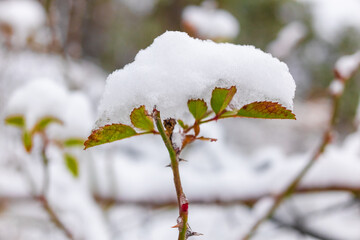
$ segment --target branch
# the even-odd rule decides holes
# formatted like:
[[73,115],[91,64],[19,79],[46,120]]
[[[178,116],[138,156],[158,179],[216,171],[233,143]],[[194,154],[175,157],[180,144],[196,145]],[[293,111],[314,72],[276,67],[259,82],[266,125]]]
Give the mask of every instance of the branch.
[[176,226],[179,230],[179,235],[178,240],[183,240],[187,239],[188,225],[187,220],[188,222],[188,201],[184,193],[182,188],[179,170],[178,158],[178,154],[173,147],[171,140],[170,141],[171,133],[168,136],[166,133],[160,117],[160,112],[154,109],[154,117],[156,124],[158,130],[167,149],[169,153],[171,162],[171,166],[173,174],[175,187],[176,189],[177,197],[179,212],[178,224]]
[[44,181],[43,196],[37,198],[41,201],[43,208],[48,214],[51,220],[59,229],[63,231],[63,232],[70,240],[74,240],[74,239],[71,232],[65,226],[57,215],[55,211],[51,206],[46,196],[46,194],[49,188],[50,177],[49,176],[49,169],[48,165],[49,161],[46,155],[46,149],[48,145],[49,141],[45,135],[45,133],[41,133],[42,139],[43,137],[42,157],[43,162],[44,166]]
[[[336,91],[332,93],[332,112],[328,128],[324,133],[322,141],[312,157],[309,161],[304,167],[295,177],[280,195],[274,197],[274,202],[270,209],[260,218],[255,222],[245,236],[240,239],[244,240],[249,240],[256,231],[261,224],[266,220],[271,217],[284,200],[287,197],[291,196],[303,178],[312,167],[324,152],[329,143],[332,141],[333,132],[336,122],[339,108],[339,104],[343,91]],[[347,79],[343,79],[336,75],[336,79],[333,81],[338,81],[344,87]]]
[[280,219],[275,217],[271,217],[271,220],[280,225],[280,227],[284,227],[289,228],[298,232],[305,235],[313,237],[320,240],[339,240],[341,239],[336,239],[329,236],[326,236],[313,230],[309,229],[305,226],[301,224],[294,224],[286,222]]

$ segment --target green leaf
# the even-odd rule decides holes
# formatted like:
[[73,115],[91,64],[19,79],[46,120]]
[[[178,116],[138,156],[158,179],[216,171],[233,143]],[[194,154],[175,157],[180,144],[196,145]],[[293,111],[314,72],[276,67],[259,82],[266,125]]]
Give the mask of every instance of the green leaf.
[[24,130],[22,139],[23,141],[24,146],[27,152],[31,152],[32,146],[32,135],[29,131],[25,130]]
[[256,118],[277,119],[296,119],[296,117],[292,112],[281,105],[281,104],[274,102],[266,101],[262,101],[264,102],[254,102],[244,106],[238,111],[237,116],[244,117]]
[[69,171],[75,178],[79,176],[79,170],[78,163],[77,159],[73,156],[67,153],[65,153],[64,156],[65,163]]
[[8,116],[5,120],[5,122],[6,124],[21,128],[25,128],[25,120],[23,116],[21,115],[11,115],[13,116]]
[[233,86],[228,89],[224,88],[215,88],[212,93],[211,104],[211,106],[216,115],[219,115],[224,111],[231,101],[237,90],[235,86]]
[[72,147],[83,146],[84,142],[84,139],[74,138],[70,138],[64,141],[64,146],[67,147]]
[[180,118],[178,121],[177,119],[178,124],[184,129],[187,129],[189,126],[184,123]]
[[133,109],[133,110],[131,113],[130,118],[133,125],[137,128],[147,131],[153,131],[154,129],[154,124],[152,119],[148,114],[144,106],[143,105],[138,108]]
[[49,116],[41,119],[36,123],[33,129],[33,132],[40,132],[44,131],[47,126],[52,123],[62,124],[64,123],[60,120],[54,117]]
[[207,112],[207,105],[205,101],[201,99],[195,99],[197,100],[192,99],[190,100],[188,100],[188,106],[189,110],[194,117],[196,121],[199,121],[205,117]]
[[105,125],[105,126],[95,130],[93,130],[91,134],[85,142],[84,144],[85,148],[86,149],[94,146],[112,142],[130,137],[137,135],[136,131],[131,127],[127,125],[119,124],[114,124],[110,125]]

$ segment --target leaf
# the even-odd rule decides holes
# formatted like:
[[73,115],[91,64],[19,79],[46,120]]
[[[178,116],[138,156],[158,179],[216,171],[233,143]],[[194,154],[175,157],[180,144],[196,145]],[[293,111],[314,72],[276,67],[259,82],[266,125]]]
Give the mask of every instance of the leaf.
[[77,159],[73,156],[67,153],[65,153],[64,156],[65,163],[67,168],[69,171],[75,178],[79,176],[79,170],[78,163]]
[[31,152],[32,146],[32,135],[29,131],[25,130],[24,130],[22,139],[23,141],[24,146],[26,150],[28,153]]
[[205,101],[201,99],[195,99],[197,100],[192,99],[190,100],[188,100],[188,106],[189,110],[194,117],[196,121],[200,121],[202,119],[206,116],[207,110],[208,109],[207,105]]
[[64,146],[67,147],[72,147],[83,146],[84,142],[84,139],[76,138],[70,138],[64,141]]
[[244,106],[238,111],[237,116],[244,117],[257,118],[278,119],[296,119],[296,116],[289,110],[284,107],[280,104],[275,102],[265,101],[261,102],[254,102]]
[[13,116],[8,116],[5,120],[5,122],[6,124],[21,128],[24,128],[25,126],[25,120],[23,116],[21,115],[11,115]]
[[49,116],[41,119],[36,123],[33,129],[33,132],[40,132],[44,131],[47,126],[52,123],[62,124],[64,123],[60,120],[54,117]]
[[178,124],[184,129],[187,129],[189,126],[184,123],[180,118],[178,121],[177,119]]
[[219,115],[224,111],[231,101],[237,90],[235,86],[233,86],[228,89],[224,88],[215,88],[212,93],[211,104],[211,106],[216,115]]
[[131,127],[127,125],[119,124],[114,124],[110,125],[106,125],[98,129],[92,131],[91,135],[88,138],[84,143],[85,149],[98,145],[99,145],[112,142],[123,139],[133,136],[137,135],[136,131]]
[[138,108],[133,109],[133,110],[131,113],[130,118],[133,125],[137,128],[148,131],[153,131],[154,129],[154,124],[152,119],[148,114],[146,110],[144,105],[143,105]]

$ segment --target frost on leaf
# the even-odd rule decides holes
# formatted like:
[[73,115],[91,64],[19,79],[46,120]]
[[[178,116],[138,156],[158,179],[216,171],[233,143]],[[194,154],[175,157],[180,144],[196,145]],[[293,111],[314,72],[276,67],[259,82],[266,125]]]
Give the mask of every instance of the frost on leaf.
[[228,89],[224,88],[215,88],[212,93],[211,102],[211,106],[216,115],[220,115],[224,111],[231,101],[237,90],[235,86],[233,86]]
[[205,101],[201,99],[194,100],[192,99],[188,101],[188,107],[190,112],[194,117],[196,121],[198,121],[206,117],[207,113],[207,105]]
[[296,119],[295,115],[289,110],[284,107],[280,104],[275,102],[265,101],[261,102],[255,102],[244,106],[238,111],[237,116],[244,117],[254,118],[281,119]]
[[24,128],[25,126],[25,121],[23,116],[19,115],[14,115],[10,116],[5,119],[5,123],[9,125],[16,126],[14,127]]
[[77,159],[73,156],[67,153],[65,153],[64,156],[65,163],[67,168],[71,174],[75,177],[78,177],[79,175],[79,170],[78,163]]
[[112,142],[119,140],[137,135],[136,131],[131,127],[127,125],[119,124],[114,124],[110,125],[106,125],[98,129],[94,130],[85,142],[84,144],[85,148],[86,149],[94,146]]
[[153,131],[154,129],[154,124],[152,119],[148,114],[146,110],[144,105],[143,105],[138,108],[133,109],[133,110],[131,113],[130,118],[133,125],[137,128],[147,131]]

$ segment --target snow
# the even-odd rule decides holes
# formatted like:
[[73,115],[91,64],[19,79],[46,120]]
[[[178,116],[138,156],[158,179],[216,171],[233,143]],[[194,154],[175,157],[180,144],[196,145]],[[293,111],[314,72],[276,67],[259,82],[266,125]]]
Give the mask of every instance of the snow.
[[341,95],[343,91],[345,86],[344,87],[344,82],[338,79],[334,79],[331,83],[329,87],[329,89],[331,93],[332,94],[336,96],[337,96]]
[[211,1],[204,1],[203,6],[195,6],[191,5],[184,8],[182,15],[182,23],[184,27],[188,27],[193,30],[196,36],[202,39],[211,39],[215,40],[220,39],[226,39],[230,40],[235,38],[239,34],[240,26],[238,21],[232,14],[225,10],[220,9],[216,9],[215,6],[209,6],[211,3]]
[[42,6],[38,1],[28,0],[15,0],[17,1],[9,0],[5,0],[0,2],[0,25],[5,24],[11,27],[13,32],[13,36],[12,41],[17,45],[24,45],[30,36],[34,35],[36,31],[40,30],[41,28],[45,26],[46,19],[46,15],[45,11]]
[[183,141],[184,139],[184,134],[183,134],[179,132],[175,131],[172,135],[171,138],[172,142],[174,146],[173,145],[174,149],[176,149],[181,150]]
[[79,92],[70,92],[62,85],[48,79],[41,79],[32,81],[17,89],[10,98],[5,110],[5,115],[9,116],[16,115],[21,115],[25,117],[26,127],[30,131],[38,121],[45,117],[54,117],[62,121],[64,125],[54,124],[50,125],[48,131],[48,135],[59,140],[64,140],[68,138],[86,138],[91,128],[93,119],[90,101],[85,95]]
[[256,101],[273,101],[277,102],[292,110],[295,84],[286,64],[252,46],[242,46],[226,43],[218,44],[211,41],[205,41],[189,37],[186,33],[178,32],[167,32],[154,40],[152,45],[138,53],[133,63],[126,65],[123,69],[117,70],[108,77],[103,97],[99,106],[97,127],[112,123],[130,124],[129,116],[133,108],[144,105],[149,112],[156,106],[164,119],[169,118],[182,119],[188,122],[191,118],[187,105],[188,99],[203,98],[210,107],[211,92],[216,87],[227,87],[236,86],[237,91],[231,103],[232,108],[238,109],[246,104]]
[[360,1],[356,0],[341,0],[343,1],[335,0],[298,0],[299,2],[307,4],[310,6],[313,19],[313,26],[315,30],[317,35],[322,39],[333,44],[339,41],[347,29],[351,28],[360,33],[360,15],[358,14],[360,11]]
[[342,56],[344,57],[339,58],[337,62],[335,64],[335,69],[342,79],[346,80],[351,77],[354,73],[360,66],[360,50],[352,55]]
[[50,125],[47,131],[48,135],[52,139],[65,140],[71,138],[86,139],[92,127],[94,118],[93,111],[91,107],[91,103],[87,96],[80,92],[73,92],[68,94],[67,98],[63,100],[66,105],[65,109],[62,113],[61,119],[63,120],[63,125],[54,124]]
[[270,43],[267,50],[274,56],[279,58],[282,59],[289,55],[296,45],[306,36],[307,32],[306,26],[303,23],[295,21],[290,23],[283,28],[278,34],[277,39]]
[[51,116],[61,120],[62,118],[62,113],[66,110],[62,100],[67,99],[67,93],[64,87],[53,82],[47,79],[39,79],[39,80],[31,82],[16,90],[10,99],[7,105],[5,112],[7,116],[17,115],[21,115],[25,117],[26,125],[27,129],[32,129],[37,122],[41,119],[45,117]]

